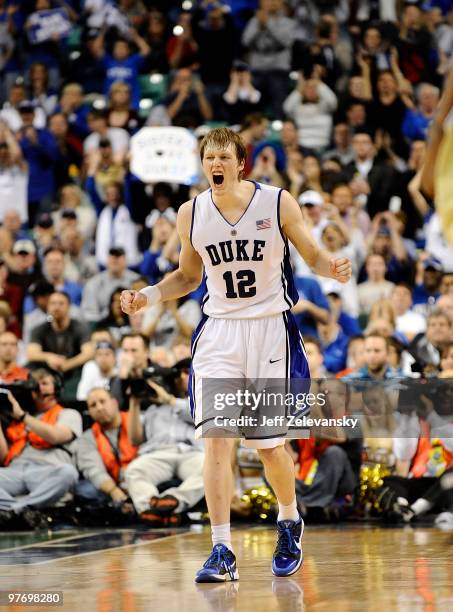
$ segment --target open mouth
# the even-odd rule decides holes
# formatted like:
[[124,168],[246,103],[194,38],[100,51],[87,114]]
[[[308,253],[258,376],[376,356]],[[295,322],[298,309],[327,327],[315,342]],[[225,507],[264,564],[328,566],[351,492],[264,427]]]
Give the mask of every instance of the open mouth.
[[213,181],[216,186],[219,186],[223,184],[224,180],[224,179],[223,175],[215,174],[213,176]]

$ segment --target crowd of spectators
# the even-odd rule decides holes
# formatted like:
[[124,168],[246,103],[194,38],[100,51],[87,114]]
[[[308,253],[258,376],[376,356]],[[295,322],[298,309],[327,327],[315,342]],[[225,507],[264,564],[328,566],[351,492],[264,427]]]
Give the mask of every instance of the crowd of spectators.
[[[19,514],[36,525],[36,508],[49,506],[73,489],[79,473],[76,496],[95,505],[110,499],[128,515],[128,495],[142,519],[157,523],[197,505],[203,496],[201,481],[202,449],[194,442],[186,396],[191,335],[201,315],[202,287],[184,299],[166,303],[129,317],[121,311],[119,299],[122,288],[138,289],[157,282],[177,265],[179,244],[174,227],[178,205],[209,187],[201,173],[195,184],[143,183],[130,171],[130,138],[146,125],[188,128],[199,140],[211,126],[230,125],[241,134],[247,146],[246,178],[286,188],[299,202],[302,214],[316,241],[334,256],[349,256],[353,265],[353,279],[347,286],[315,276],[296,252],[291,252],[299,303],[293,308],[315,378],[383,380],[406,376],[453,377],[453,247],[446,242],[435,206],[419,189],[428,132],[453,55],[453,1],[376,2],[371,0],[187,0],[183,2],[150,0],[0,0],[0,377],[3,384],[27,378],[29,369],[35,371],[34,403],[47,418],[38,419],[14,401],[14,427],[0,437],[0,497],[1,524],[7,524]],[[361,449],[339,436],[321,451],[293,445],[295,462],[301,461],[300,508],[332,503],[347,468],[348,494],[357,486]],[[155,398],[141,420],[135,399],[130,405],[124,380],[141,377],[148,366],[174,370],[175,388],[154,383]],[[307,493],[307,459],[325,453],[329,496]],[[70,27],[41,39],[36,33],[47,10],[61,14]],[[417,450],[392,448],[388,451],[407,466],[398,468],[401,478],[412,475],[411,461]],[[452,465],[453,437],[444,433],[445,469]],[[339,450],[352,459],[342,471]],[[45,484],[38,465],[52,475]],[[82,423],[80,402],[88,402]],[[15,470],[14,486],[7,470]]]

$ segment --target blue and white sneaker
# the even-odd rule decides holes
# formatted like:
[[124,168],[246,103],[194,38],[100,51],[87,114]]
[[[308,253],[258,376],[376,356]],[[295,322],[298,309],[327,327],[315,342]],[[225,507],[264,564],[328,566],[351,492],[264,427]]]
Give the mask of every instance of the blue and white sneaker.
[[204,564],[202,568],[196,573],[195,583],[206,583],[219,582],[234,581],[239,579],[239,573],[236,564],[236,557],[232,551],[222,544],[216,544],[210,556]]
[[298,521],[288,520],[277,522],[278,539],[272,562],[272,573],[276,576],[284,577],[294,574],[299,568],[303,561],[303,555],[301,543],[304,527],[304,523],[301,516]]

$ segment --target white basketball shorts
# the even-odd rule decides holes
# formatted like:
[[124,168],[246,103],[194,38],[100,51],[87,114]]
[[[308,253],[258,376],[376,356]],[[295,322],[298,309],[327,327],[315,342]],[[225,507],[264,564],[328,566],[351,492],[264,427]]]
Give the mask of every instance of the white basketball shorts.
[[[204,379],[228,379],[233,381],[249,379],[275,379],[286,380],[292,378],[309,379],[310,375],[302,338],[292,314],[289,310],[277,315],[255,319],[224,319],[214,318],[203,315],[192,337],[192,361],[189,385],[189,395],[191,412],[195,427],[195,436],[198,438],[210,428],[211,418],[206,418],[212,411],[212,406],[203,406],[202,384]],[[285,444],[286,432],[279,433],[276,437],[255,436],[248,430],[249,435],[243,440],[243,445],[252,448],[271,448]]]

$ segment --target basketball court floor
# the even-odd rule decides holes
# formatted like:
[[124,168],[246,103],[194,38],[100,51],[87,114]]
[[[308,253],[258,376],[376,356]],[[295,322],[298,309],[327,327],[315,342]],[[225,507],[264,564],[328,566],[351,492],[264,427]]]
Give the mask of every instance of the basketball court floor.
[[7,593],[48,591],[59,593],[63,600],[62,606],[39,605],[40,610],[58,609],[89,612],[182,612],[215,611],[290,612],[304,610],[343,612],[353,610],[387,612],[453,612],[453,535],[430,528],[387,528],[358,525],[336,527],[308,526],[304,538],[305,561],[301,570],[291,578],[274,578],[270,570],[270,561],[275,542],[275,531],[268,526],[241,526],[233,530],[233,545],[239,561],[240,581],[236,583],[195,585],[192,578],[210,550],[209,528],[200,526],[187,529],[138,531],[134,530],[95,530],[41,534],[0,534],[0,572],[1,610],[27,610],[30,606],[21,604],[7,605]]

